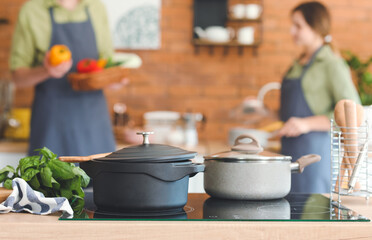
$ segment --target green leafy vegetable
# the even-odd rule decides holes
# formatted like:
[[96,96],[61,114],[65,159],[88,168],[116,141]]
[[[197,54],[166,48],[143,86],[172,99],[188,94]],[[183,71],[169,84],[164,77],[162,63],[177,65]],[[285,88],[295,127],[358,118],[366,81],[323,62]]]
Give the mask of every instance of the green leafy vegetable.
[[[19,165],[20,170],[22,175],[23,175],[28,168],[38,168],[39,162],[39,156],[32,156],[30,157],[26,157],[21,159]],[[26,181],[28,181],[27,179]]]
[[8,189],[12,189],[12,180],[11,179],[7,179],[4,183],[4,187]]
[[[76,214],[81,214],[84,206],[84,192],[82,187],[86,187],[89,183],[90,179],[88,175],[81,168],[77,167],[73,164],[63,162],[57,159],[57,155],[50,151],[48,148],[44,147],[45,148],[34,150],[39,152],[39,156],[31,156],[20,159],[19,163],[16,170],[11,166],[7,166],[0,170],[0,183],[4,183],[4,187],[8,189],[12,189],[12,180],[17,177],[20,177],[29,183],[30,186],[35,190],[43,193],[47,197],[66,197],[69,201],[73,209]],[[10,173],[14,174],[10,178]]]
[[49,167],[53,174],[53,177],[57,180],[67,180],[71,179],[75,177],[75,175],[73,172],[71,165],[65,162],[63,162],[57,159],[51,159],[47,164],[48,168]]
[[10,178],[7,176],[10,174],[8,173],[13,173],[13,175],[15,175],[15,171],[13,167],[8,165],[2,169],[0,169],[0,183],[5,181]]
[[0,169],[0,174],[5,173],[9,173],[10,172],[14,174],[15,174],[15,171],[13,167],[9,165],[8,165],[2,169]]
[[81,178],[81,183],[82,187],[87,187],[90,181],[90,179],[88,175],[79,167],[75,167],[74,169],[73,167],[73,172],[75,175],[76,176],[80,176]]
[[7,179],[8,173],[9,172],[5,172],[1,174],[0,175],[0,182],[2,182]]
[[52,183],[52,172],[49,167],[45,166],[47,167],[41,169],[40,174],[42,182],[43,185],[47,187],[53,188]]
[[109,57],[105,66],[105,68],[108,68],[122,65],[124,62],[125,61],[114,61],[112,57],[110,57],[110,59]]

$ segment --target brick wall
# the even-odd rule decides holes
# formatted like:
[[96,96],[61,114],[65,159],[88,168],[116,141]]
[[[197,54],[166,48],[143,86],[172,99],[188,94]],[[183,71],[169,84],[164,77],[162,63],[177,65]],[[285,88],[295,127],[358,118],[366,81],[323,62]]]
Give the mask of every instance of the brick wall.
[[[281,81],[281,77],[299,50],[293,45],[289,32],[290,23],[289,16],[290,9],[301,1],[293,0],[264,0],[264,35],[263,44],[258,48],[257,56],[253,55],[251,49],[245,47],[243,55],[239,55],[236,48],[230,49],[228,55],[223,55],[223,48],[214,48],[214,54],[210,56],[208,48],[201,48],[198,56],[194,52],[194,48],[191,43],[192,29],[192,0],[162,0],[161,29],[161,49],[150,51],[132,51],[140,56],[143,60],[143,65],[140,69],[132,71],[130,76],[131,84],[125,88],[117,91],[106,91],[110,108],[116,102],[125,102],[129,108],[129,112],[135,120],[137,124],[141,124],[141,116],[145,111],[160,110],[190,111],[206,113],[208,121],[205,129],[201,134],[201,138],[218,139],[226,139],[229,128],[239,124],[228,117],[229,111],[240,103],[243,98],[249,95],[256,95],[261,86],[272,81]],[[327,0],[326,4],[330,8],[333,18],[333,37],[340,49],[348,49],[366,58],[372,54],[372,0]],[[1,0],[2,6],[0,10],[0,17],[10,18],[11,25],[0,25],[0,77],[7,77],[7,63],[11,38],[18,11],[24,0]],[[33,95],[31,88],[16,91],[15,106],[29,106]],[[271,93],[267,99],[267,104],[274,110],[278,108],[278,93]]]

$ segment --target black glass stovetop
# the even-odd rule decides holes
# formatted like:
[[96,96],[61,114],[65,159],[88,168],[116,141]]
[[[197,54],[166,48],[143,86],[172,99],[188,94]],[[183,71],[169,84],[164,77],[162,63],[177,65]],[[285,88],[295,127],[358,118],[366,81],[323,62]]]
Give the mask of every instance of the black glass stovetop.
[[71,219],[60,218],[60,220],[124,220],[122,221],[145,220],[186,221],[371,221],[352,210],[337,203],[331,202],[330,199],[320,194],[290,194],[281,199],[266,201],[245,201],[227,200],[212,198],[206,194],[192,193],[188,195],[188,202],[184,208],[168,212],[132,214],[112,212],[105,212],[101,211],[94,205],[92,192],[87,191],[85,198],[85,208],[82,214]]

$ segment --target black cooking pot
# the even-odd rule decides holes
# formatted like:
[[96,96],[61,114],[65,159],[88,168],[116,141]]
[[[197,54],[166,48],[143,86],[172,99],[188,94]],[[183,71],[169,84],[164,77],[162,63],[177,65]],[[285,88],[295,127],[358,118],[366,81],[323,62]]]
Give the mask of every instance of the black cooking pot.
[[144,137],[144,143],[140,145],[128,147],[112,153],[102,158],[94,159],[90,161],[80,163],[81,168],[93,179],[93,188],[94,202],[99,210],[111,212],[155,212],[171,211],[183,208],[187,201],[188,187],[189,177],[193,177],[196,173],[204,171],[204,165],[194,163],[190,160],[196,156],[196,152],[186,151],[182,149],[166,145],[156,144],[149,144],[148,139],[148,132],[142,133]]

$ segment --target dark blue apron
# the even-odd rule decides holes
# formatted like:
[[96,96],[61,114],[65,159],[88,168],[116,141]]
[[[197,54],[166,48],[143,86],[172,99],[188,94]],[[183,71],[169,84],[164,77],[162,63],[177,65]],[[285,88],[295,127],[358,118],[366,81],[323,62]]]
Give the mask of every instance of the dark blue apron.
[[[58,155],[87,155],[99,153],[110,152],[115,150],[115,143],[105,98],[102,90],[82,92],[75,91],[71,88],[66,75],[58,79],[51,78],[37,85],[35,89],[35,96],[32,108],[30,143],[29,154],[34,155],[34,149],[40,148],[45,146]],[[96,41],[90,15],[86,7],[87,20],[83,22],[58,24],[54,20],[53,8],[49,9],[52,26],[52,31],[50,47],[57,44],[65,44],[71,51],[74,64],[70,72],[76,71],[76,65],[81,59],[88,58],[98,59],[98,54]]]
[[[297,137],[284,137],[281,139],[282,149],[282,154],[292,156],[293,161],[295,161],[302,156],[309,154],[317,154],[321,156],[321,161],[313,164],[305,168],[304,172],[300,174],[292,173],[291,192],[314,193],[328,193],[330,190],[330,134],[327,132],[311,132]],[[292,117],[297,117],[301,118],[313,116],[313,114],[306,101],[301,84],[303,77],[314,61],[316,55],[320,49],[319,49],[314,54],[308,64],[304,67],[301,75],[299,78],[293,79],[284,78],[282,83],[281,92],[281,100],[280,117],[282,121],[286,122]]]

